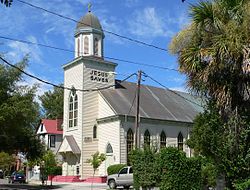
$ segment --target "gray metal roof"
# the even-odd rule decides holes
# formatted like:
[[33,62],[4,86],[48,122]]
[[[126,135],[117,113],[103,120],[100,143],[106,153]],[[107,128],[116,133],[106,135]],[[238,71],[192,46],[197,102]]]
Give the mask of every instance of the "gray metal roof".
[[[141,86],[140,105],[140,117],[172,121],[188,122],[192,122],[197,114],[203,111],[201,104],[198,99],[187,93],[169,90],[151,86],[143,85]],[[120,83],[122,84],[116,85],[116,89],[111,89],[103,90],[100,92],[106,101],[108,102],[118,115],[127,115],[134,116],[136,112],[136,99],[132,107],[133,99],[135,98],[136,88],[137,88],[135,83],[125,82]],[[129,111],[131,107],[131,111]]]
[[84,28],[89,27],[102,31],[102,27],[98,19],[92,12],[88,12],[87,14],[83,16],[77,24],[77,28],[76,26],[77,30],[79,28]]
[[81,151],[74,138],[71,134],[70,136],[65,136],[66,139],[71,149],[74,154],[80,154],[81,152]]

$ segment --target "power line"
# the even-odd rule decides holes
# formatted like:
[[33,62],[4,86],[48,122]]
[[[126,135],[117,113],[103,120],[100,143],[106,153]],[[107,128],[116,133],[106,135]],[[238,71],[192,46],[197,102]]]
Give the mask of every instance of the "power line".
[[[46,84],[50,85],[54,87],[67,90],[71,90],[85,92],[90,92],[103,90],[116,86],[114,83],[114,85],[110,85],[103,87],[91,89],[83,89],[71,88],[62,86],[52,83],[48,81],[46,81],[40,78],[26,72],[21,69],[15,65],[14,65],[10,63],[1,56],[0,57],[0,58],[3,62],[12,67],[18,70],[22,73],[43,83]],[[127,80],[133,76],[137,74],[135,73],[134,73],[130,75],[124,79],[119,82],[121,83]]]
[[[163,51],[167,52],[167,49],[150,44],[139,40],[135,39],[113,32],[106,30],[102,29],[104,30],[98,30],[101,31],[101,32],[103,31],[110,34],[118,37],[136,43],[153,48]],[[34,8],[39,9],[48,13],[55,15],[64,19],[72,21],[78,23],[80,23],[86,26],[91,26],[87,24],[76,20],[70,17],[66,16],[63,15],[46,9],[42,7],[29,3],[25,1],[20,0],[16,0],[19,1],[19,2]],[[97,30],[99,29],[95,29]]]
[[[47,48],[63,51],[68,52],[74,53],[78,52],[73,50],[62,48],[49,45],[38,43],[33,42],[25,40],[12,38],[11,37],[1,36],[0,37],[2,39],[18,42],[28,44],[41,46]],[[172,71],[179,72],[177,69],[165,67],[149,64],[138,62],[117,58],[106,56],[102,56],[105,58],[110,60],[121,61],[119,62],[129,63],[137,65],[140,65],[144,66],[151,67],[159,69],[168,70]],[[82,53],[83,52],[79,52],[80,53]]]
[[178,96],[193,104],[198,105],[198,106],[203,108],[203,106],[187,98],[172,90],[161,83],[145,73],[143,73],[144,76],[149,78],[164,88],[168,90]]

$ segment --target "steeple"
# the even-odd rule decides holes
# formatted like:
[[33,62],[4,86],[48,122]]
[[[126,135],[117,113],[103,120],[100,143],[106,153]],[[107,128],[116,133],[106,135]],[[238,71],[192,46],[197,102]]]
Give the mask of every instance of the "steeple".
[[100,25],[99,19],[91,12],[91,8],[92,6],[90,3],[88,6],[88,10],[87,14],[82,17],[77,24],[76,30],[75,33],[75,58],[81,56],[92,56],[96,57],[103,58],[103,43],[104,35],[101,24]]

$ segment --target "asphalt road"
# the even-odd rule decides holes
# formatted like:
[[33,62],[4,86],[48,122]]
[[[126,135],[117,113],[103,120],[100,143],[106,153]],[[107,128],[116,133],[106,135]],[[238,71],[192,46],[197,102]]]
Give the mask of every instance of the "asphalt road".
[[104,190],[108,189],[107,185],[105,184],[94,183],[91,189],[91,183],[59,183],[53,182],[53,186],[48,185],[50,184],[49,181],[47,186],[41,186],[40,182],[31,182],[28,184],[22,184],[16,183],[12,184],[8,184],[8,181],[5,179],[0,179],[0,190],[43,190],[47,189],[64,190]]

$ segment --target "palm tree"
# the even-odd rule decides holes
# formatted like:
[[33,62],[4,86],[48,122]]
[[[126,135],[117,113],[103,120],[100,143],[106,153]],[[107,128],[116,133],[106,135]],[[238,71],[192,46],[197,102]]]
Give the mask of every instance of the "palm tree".
[[191,23],[174,37],[170,45],[170,49],[172,53],[177,54],[179,63],[179,70],[187,75],[188,80],[187,83],[191,90],[210,99],[215,100],[223,116],[227,117],[238,107],[244,110],[249,109],[250,105],[250,70],[246,69],[250,59],[250,27],[250,0],[214,0],[212,1],[202,1],[195,5],[191,5],[190,9]]
[[204,97],[210,104],[215,102],[216,108],[223,122],[221,128],[223,132],[222,137],[222,145],[218,148],[224,153],[216,154],[210,153],[217,165],[223,165],[224,169],[221,169],[220,174],[226,175],[226,184],[230,189],[234,189],[232,184],[238,179],[244,179],[243,172],[249,173],[250,169],[246,164],[243,168],[240,160],[245,163],[249,163],[249,159],[245,150],[249,149],[250,145],[249,141],[250,137],[249,131],[250,127],[246,122],[241,123],[239,119],[245,119],[249,124],[250,116],[250,47],[250,0],[211,0],[207,1],[201,1],[198,3],[190,6],[191,23],[174,37],[169,48],[172,53],[177,55],[179,64],[179,71],[187,75],[187,84],[193,92]]

